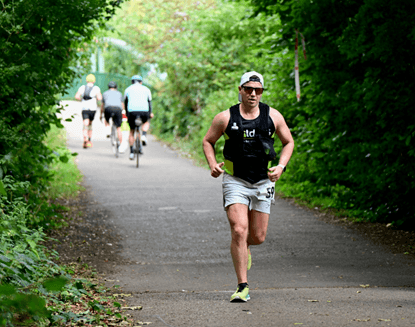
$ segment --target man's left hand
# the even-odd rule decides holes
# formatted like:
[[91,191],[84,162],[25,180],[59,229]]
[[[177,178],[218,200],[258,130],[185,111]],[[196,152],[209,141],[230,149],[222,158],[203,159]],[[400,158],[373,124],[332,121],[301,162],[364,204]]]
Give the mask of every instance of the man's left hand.
[[283,172],[283,169],[279,166],[275,166],[270,168],[269,167],[268,174],[268,178],[269,178],[271,182],[277,182],[281,176]]

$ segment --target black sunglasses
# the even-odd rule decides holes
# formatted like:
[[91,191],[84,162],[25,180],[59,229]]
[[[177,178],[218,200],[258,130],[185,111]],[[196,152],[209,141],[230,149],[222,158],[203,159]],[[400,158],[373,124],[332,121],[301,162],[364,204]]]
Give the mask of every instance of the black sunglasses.
[[251,94],[253,90],[255,90],[256,95],[260,95],[262,94],[264,89],[262,88],[257,88],[245,86],[242,86],[242,87],[247,94]]

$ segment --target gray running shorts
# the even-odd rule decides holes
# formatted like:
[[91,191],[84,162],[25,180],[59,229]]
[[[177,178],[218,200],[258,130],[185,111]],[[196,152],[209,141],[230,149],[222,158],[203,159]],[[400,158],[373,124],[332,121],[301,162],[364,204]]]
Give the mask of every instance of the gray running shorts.
[[229,205],[237,203],[248,205],[249,210],[254,210],[265,213],[270,214],[270,208],[271,204],[274,204],[275,183],[274,183],[267,179],[266,180],[262,180],[254,184],[252,184],[240,178],[224,173],[222,182],[223,196],[223,201],[225,210]]

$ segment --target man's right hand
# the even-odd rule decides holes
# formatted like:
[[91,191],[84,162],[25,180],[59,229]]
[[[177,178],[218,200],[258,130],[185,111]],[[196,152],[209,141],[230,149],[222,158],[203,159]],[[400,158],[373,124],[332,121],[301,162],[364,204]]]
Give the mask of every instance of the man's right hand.
[[219,177],[224,171],[224,170],[220,169],[224,166],[224,162],[220,162],[222,163],[217,163],[211,170],[211,176],[215,178]]

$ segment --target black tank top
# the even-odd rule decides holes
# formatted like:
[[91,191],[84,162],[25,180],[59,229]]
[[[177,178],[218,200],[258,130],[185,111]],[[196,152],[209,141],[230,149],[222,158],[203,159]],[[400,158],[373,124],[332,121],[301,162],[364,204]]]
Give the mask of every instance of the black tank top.
[[[275,126],[272,120],[269,116],[269,106],[260,103],[260,115],[256,118],[252,120],[244,119],[240,114],[239,105],[231,107],[231,116],[225,134],[225,145],[224,149],[225,165],[225,171],[232,175],[243,179],[251,183],[255,183],[261,180],[268,178],[267,174],[268,170],[268,162],[275,157],[275,152],[273,149]],[[271,147],[272,154],[265,149]]]

